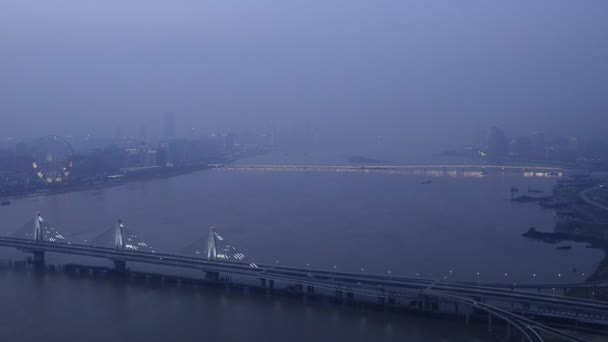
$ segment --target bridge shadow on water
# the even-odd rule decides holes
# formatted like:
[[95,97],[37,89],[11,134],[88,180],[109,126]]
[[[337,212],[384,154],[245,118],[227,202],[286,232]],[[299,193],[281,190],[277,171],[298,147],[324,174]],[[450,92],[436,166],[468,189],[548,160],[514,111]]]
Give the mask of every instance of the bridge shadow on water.
[[[4,310],[17,314],[4,320],[7,329],[0,329],[0,340],[12,341],[41,339],[47,341],[71,340],[108,341],[144,340],[149,341],[198,341],[205,339],[232,341],[264,340],[269,341],[415,341],[477,342],[493,341],[505,335],[498,325],[493,334],[488,334],[481,325],[466,326],[453,318],[434,315],[428,316],[393,310],[377,305],[364,305],[360,303],[331,301],[325,298],[278,290],[271,291],[254,286],[230,285],[193,277],[169,276],[157,273],[139,272],[117,273],[108,268],[79,265],[49,265],[43,270],[30,268],[21,260],[10,265],[0,265],[1,286],[2,292],[11,291],[13,295],[4,306]],[[44,322],[35,329],[19,330],[33,321]]]

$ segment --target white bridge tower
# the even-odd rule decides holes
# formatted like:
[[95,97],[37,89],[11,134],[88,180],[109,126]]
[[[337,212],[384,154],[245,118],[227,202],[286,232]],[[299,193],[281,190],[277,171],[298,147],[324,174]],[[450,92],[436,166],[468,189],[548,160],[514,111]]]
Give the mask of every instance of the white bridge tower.
[[35,224],[33,238],[37,241],[43,241],[44,237],[42,229],[42,224],[44,221],[41,216],[39,211],[38,213],[37,211],[34,223]]
[[115,232],[114,236],[115,248],[120,250],[124,249],[125,246],[124,241],[124,226],[122,222],[122,220],[118,220],[117,224],[116,225]]
[[214,231],[214,226],[210,227],[210,231],[207,243],[207,249],[208,253],[207,254],[208,260],[217,260],[217,240],[216,235]]

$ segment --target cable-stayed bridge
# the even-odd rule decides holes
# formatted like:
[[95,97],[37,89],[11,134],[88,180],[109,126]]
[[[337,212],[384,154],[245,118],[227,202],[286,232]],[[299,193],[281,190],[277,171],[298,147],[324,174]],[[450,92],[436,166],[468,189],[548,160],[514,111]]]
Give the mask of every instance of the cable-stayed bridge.
[[527,341],[543,341],[544,336],[553,336],[565,341],[586,341],[581,338],[557,328],[567,326],[572,329],[608,329],[608,303],[596,300],[543,293],[556,288],[601,291],[608,291],[608,282],[569,284],[497,284],[448,281],[308,269],[254,263],[211,228],[205,236],[191,243],[176,253],[163,253],[152,248],[137,235],[132,233],[121,221],[114,223],[95,238],[79,243],[72,242],[54,226],[37,214],[34,219],[25,224],[10,236],[0,236],[0,246],[16,248],[32,255],[32,262],[39,267],[44,265],[46,253],[59,253],[69,255],[95,257],[112,261],[117,272],[127,272],[127,263],[138,263],[203,271],[207,280],[219,283],[233,281],[233,277],[256,285],[269,291],[285,289],[306,296],[324,296],[346,301],[370,301],[392,307],[423,312],[448,312],[462,316],[467,321],[486,315],[489,330],[499,321],[506,324],[508,335],[514,334]]

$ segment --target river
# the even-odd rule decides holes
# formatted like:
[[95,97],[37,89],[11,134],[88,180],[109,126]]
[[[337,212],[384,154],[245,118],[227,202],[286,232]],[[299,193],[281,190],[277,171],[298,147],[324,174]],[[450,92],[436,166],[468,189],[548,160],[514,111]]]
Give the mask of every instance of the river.
[[[593,271],[603,256],[602,252],[575,243],[570,251],[556,251],[555,246],[522,238],[521,234],[531,226],[550,232],[555,222],[555,212],[531,203],[510,202],[510,188],[516,185],[523,193],[532,188],[549,193],[555,181],[553,177],[525,177],[523,172],[494,170],[484,175],[437,172],[411,174],[363,172],[297,171],[286,172],[246,171],[216,169],[165,179],[156,179],[109,188],[16,200],[11,206],[0,208],[1,234],[11,234],[38,211],[71,241],[81,242],[111,228],[117,218],[122,218],[128,228],[157,251],[172,252],[205,235],[212,224],[219,234],[255,262],[322,269],[443,279],[515,282],[580,282]],[[435,329],[436,321],[415,317],[365,311],[339,306],[221,292],[213,289],[187,289],[62,274],[45,274],[5,268],[0,272],[0,290],[4,295],[0,333],[0,340],[100,340],[194,341],[202,339],[292,341],[324,340],[381,341],[483,341],[487,335],[452,322],[443,322],[445,329]],[[47,263],[83,262],[106,265],[110,262],[49,255]],[[2,260],[24,258],[19,251],[1,250]],[[267,155],[241,163],[267,162]]]

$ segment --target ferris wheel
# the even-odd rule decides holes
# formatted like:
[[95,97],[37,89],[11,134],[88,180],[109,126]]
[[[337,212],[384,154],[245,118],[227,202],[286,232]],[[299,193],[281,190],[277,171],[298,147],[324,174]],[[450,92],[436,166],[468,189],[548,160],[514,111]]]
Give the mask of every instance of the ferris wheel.
[[64,181],[69,176],[73,166],[72,157],[72,148],[69,142],[63,138],[54,135],[41,138],[37,143],[34,154],[34,160],[32,164],[34,170],[40,179],[47,183],[59,183]]

